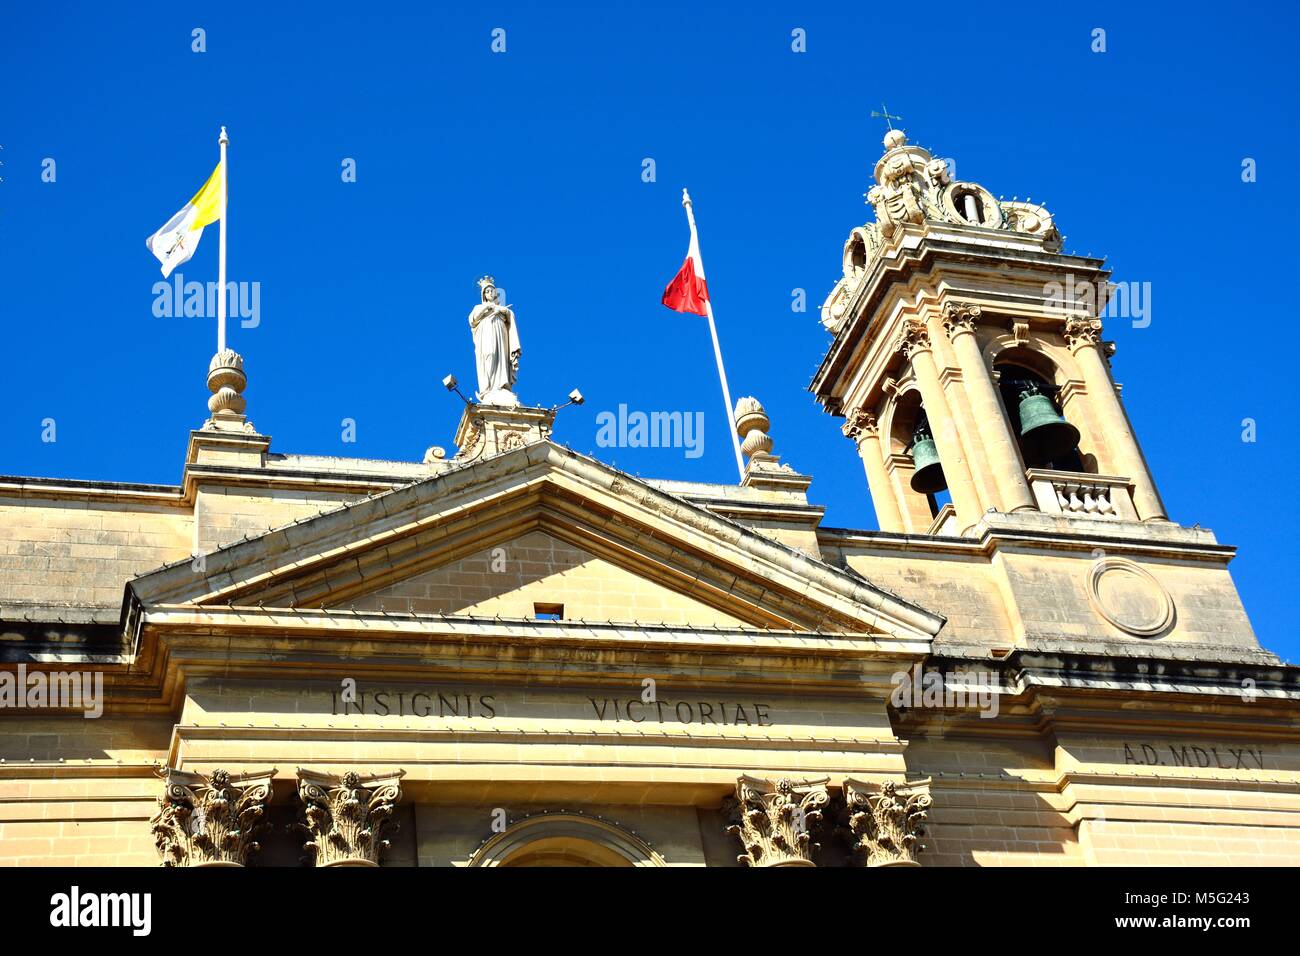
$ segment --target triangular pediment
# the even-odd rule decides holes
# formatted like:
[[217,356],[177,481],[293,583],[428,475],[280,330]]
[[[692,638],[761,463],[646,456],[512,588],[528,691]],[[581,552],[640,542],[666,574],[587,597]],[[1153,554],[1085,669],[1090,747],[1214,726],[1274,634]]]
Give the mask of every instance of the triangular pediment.
[[373,592],[331,604],[335,607],[477,617],[526,618],[555,613],[564,619],[613,622],[640,622],[690,626],[741,627],[747,622],[712,605],[542,530],[534,530],[395,582]]
[[389,611],[509,618],[532,617],[537,604],[565,604],[565,619],[883,634],[929,639],[941,627],[942,619],[841,570],[605,465],[548,442],[539,442],[344,506],[205,555],[198,574],[190,562],[161,569],[129,582],[129,597],[141,605],[256,606],[305,609],[386,607]]

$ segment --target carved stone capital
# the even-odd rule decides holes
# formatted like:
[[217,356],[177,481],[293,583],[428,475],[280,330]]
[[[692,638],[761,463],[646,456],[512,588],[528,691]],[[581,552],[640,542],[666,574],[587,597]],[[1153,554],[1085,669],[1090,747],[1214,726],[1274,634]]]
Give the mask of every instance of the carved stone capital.
[[878,422],[875,414],[864,409],[857,409],[846,416],[846,420],[841,429],[844,435],[856,442],[860,442],[866,438],[878,436]]
[[960,303],[948,302],[944,308],[943,327],[949,339],[953,340],[959,335],[965,333],[973,333],[982,315],[982,311],[979,306],[966,303]]
[[750,867],[787,866],[813,866],[812,852],[819,845],[812,842],[811,833],[821,821],[822,809],[828,804],[827,778],[809,781],[793,781],[783,778],[775,782],[742,775],[737,781],[735,797],[728,802],[733,822],[727,832],[740,838],[745,850],[737,859]]
[[164,795],[158,799],[159,811],[150,822],[163,867],[245,866],[250,855],[260,848],[255,838],[265,829],[265,807],[271,801],[274,770],[235,776],[217,768],[209,776],[165,767],[158,772],[164,782]]
[[916,353],[930,350],[931,344],[928,330],[923,320],[916,318],[908,320],[903,327],[897,349],[902,352],[905,358],[910,358]]
[[310,837],[304,846],[319,867],[336,866],[378,866],[381,853],[391,845],[382,835],[397,826],[391,818],[402,795],[400,781],[405,772],[374,777],[364,777],[353,771],[340,776],[313,772],[299,768],[297,772],[299,797],[302,802],[302,818],[297,827]]
[[1101,342],[1102,324],[1100,319],[1079,315],[1072,315],[1066,319],[1063,333],[1068,347],[1073,352],[1084,346],[1096,346]]
[[933,799],[921,789],[929,784],[929,779],[901,785],[894,781],[886,781],[878,787],[850,778],[844,781],[844,799],[847,811],[851,846],[855,856],[867,866],[919,866],[916,856],[922,848],[918,841],[924,834],[924,825]]

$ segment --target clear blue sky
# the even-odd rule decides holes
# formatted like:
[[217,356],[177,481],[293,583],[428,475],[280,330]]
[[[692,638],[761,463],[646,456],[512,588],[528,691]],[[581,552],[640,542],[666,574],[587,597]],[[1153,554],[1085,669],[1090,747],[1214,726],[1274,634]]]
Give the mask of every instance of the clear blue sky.
[[[599,457],[642,475],[726,482],[736,479],[705,322],[662,309],[658,297],[686,251],[681,186],[692,189],[733,395],[756,394],[770,410],[777,453],[815,478],[810,492],[834,526],[875,527],[865,481],[853,448],[805,390],[827,342],[816,309],[839,275],[842,239],[870,214],[862,202],[884,127],[868,115],[884,99],[914,140],[957,160],[959,174],[1001,194],[1046,200],[1073,250],[1107,255],[1116,280],[1152,283],[1151,327],[1111,322],[1123,395],[1172,516],[1242,548],[1232,570],[1263,643],[1294,660],[1297,561],[1295,324],[1297,95],[1294,5],[1106,4],[927,4],[908,15],[870,4],[625,5],[618,7],[392,4],[77,4],[13,5],[0,19],[0,310],[6,341],[0,424],[0,473],[177,483],[188,430],[204,421],[213,321],[152,316],[157,266],[143,241],[190,197],[216,164],[218,126],[231,129],[230,279],[261,282],[261,325],[230,332],[249,372],[249,416],[278,451],[418,460],[428,444],[450,445],[460,408],[438,383],[447,371],[474,380],[467,316],[481,272],[493,272],[517,308],[524,351],[519,390],[526,403],[555,404],[577,385],[589,403],[562,412],[556,439],[595,451],[596,414],[618,407],[705,412],[705,455],[689,460],[678,450],[599,450]],[[182,272],[188,279],[216,279],[216,226]],[[1242,158],[1258,161],[1258,183],[1241,182]],[[792,289],[807,289],[808,312],[791,312]],[[1258,442],[1240,440],[1244,417],[1257,419]],[[344,157],[357,160],[357,183],[340,181]],[[506,29],[506,53],[491,53],[491,30]],[[1091,52],[1093,28],[1106,29],[1107,53]],[[791,52],[792,29],[806,30],[807,53]],[[42,419],[56,419],[57,442],[41,442]],[[205,29],[207,53],[192,53],[192,29]],[[342,419],[357,421],[356,443],[342,443]],[[56,183],[40,181],[44,158],[56,160]],[[644,158],[655,159],[657,182],[642,182]]]

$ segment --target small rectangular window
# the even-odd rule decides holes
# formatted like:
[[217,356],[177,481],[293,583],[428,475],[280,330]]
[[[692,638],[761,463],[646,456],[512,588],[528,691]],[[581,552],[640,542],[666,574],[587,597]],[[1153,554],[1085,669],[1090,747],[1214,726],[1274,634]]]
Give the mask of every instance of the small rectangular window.
[[562,620],[564,616],[564,608],[563,604],[544,603],[534,603],[534,615],[537,620]]

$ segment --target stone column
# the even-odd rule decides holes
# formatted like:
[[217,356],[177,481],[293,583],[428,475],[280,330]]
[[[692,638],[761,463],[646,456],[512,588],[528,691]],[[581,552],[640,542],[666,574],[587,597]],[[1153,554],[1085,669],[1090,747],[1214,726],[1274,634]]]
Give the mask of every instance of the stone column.
[[864,465],[872,500],[877,515],[880,531],[901,532],[906,530],[898,503],[886,471],[876,416],[870,412],[859,409],[848,416],[842,432],[855,442]]
[[1156,489],[1143,454],[1119,398],[1102,350],[1101,339],[1102,324],[1100,319],[1072,315],[1065,323],[1064,337],[1081,370],[1093,413],[1111,455],[1113,466],[1133,483],[1133,504],[1140,520],[1167,519],[1166,511]]
[[1033,510],[1035,505],[1014,438],[990,371],[984,359],[974,331],[982,312],[978,306],[950,303],[946,306],[943,324],[957,357],[967,395],[1003,511]]
[[869,867],[886,866],[920,866],[916,855],[924,848],[918,841],[924,834],[924,823],[933,799],[921,789],[930,783],[929,779],[901,785],[893,781],[886,781],[877,789],[864,782],[849,778],[844,781],[843,789],[851,845],[855,859]]
[[272,796],[271,782],[276,770],[234,776],[219,768],[206,775],[167,768],[160,771],[165,787],[164,795],[159,798],[159,811],[150,822],[163,867],[243,866],[260,847],[255,838],[265,829],[265,808]]
[[905,325],[900,348],[909,360],[916,375],[924,406],[957,516],[958,526],[963,533],[979,521],[982,511],[973,483],[964,449],[940,382],[925,323],[919,319],[911,319]]
[[340,777],[298,769],[298,793],[303,805],[299,829],[307,833],[310,839],[303,845],[318,867],[350,866],[377,867],[383,852],[391,843],[382,837],[385,831],[397,829],[391,818],[402,795],[399,781],[405,772],[375,777],[363,777],[355,772],[347,772]]
[[811,842],[811,831],[821,822],[822,810],[829,801],[827,778],[798,782],[783,778],[775,782],[742,775],[737,781],[735,797],[729,799],[726,807],[735,823],[726,831],[739,838],[746,852],[737,857],[739,861],[751,867],[792,866],[815,866],[811,855],[819,844]]

